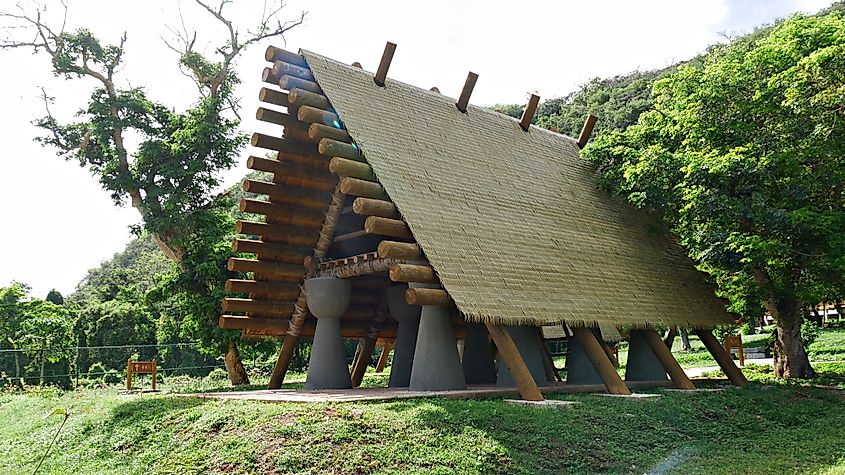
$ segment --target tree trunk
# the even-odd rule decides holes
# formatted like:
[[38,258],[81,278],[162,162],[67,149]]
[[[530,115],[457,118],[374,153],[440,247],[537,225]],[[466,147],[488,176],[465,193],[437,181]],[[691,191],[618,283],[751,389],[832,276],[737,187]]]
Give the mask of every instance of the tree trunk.
[[681,337],[682,343],[682,350],[685,351],[689,351],[691,350],[691,346],[690,344],[688,330],[686,329],[682,328],[678,330]]
[[41,349],[40,354],[41,359],[40,363],[40,367],[39,386],[43,387],[44,383],[45,367],[45,353],[44,349]]
[[235,341],[231,340],[228,343],[228,350],[224,359],[226,369],[232,385],[242,385],[249,384],[249,379],[242,362],[241,356],[236,345]]
[[18,352],[14,352],[15,370],[15,378],[17,382],[18,386],[22,388],[24,386],[24,382],[21,377],[20,366],[20,357]]
[[774,347],[774,365],[775,373],[778,377],[791,378],[811,378],[816,376],[815,372],[811,366],[801,338],[801,326],[803,319],[800,307],[794,299],[782,299],[777,302],[776,313],[772,312],[776,320],[777,336]]

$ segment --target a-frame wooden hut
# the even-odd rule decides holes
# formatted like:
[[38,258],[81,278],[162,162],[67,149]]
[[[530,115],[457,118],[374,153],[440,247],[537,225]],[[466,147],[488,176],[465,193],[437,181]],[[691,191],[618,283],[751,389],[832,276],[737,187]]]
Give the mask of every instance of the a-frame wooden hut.
[[[299,337],[315,335],[307,387],[318,389],[359,384],[378,338],[396,338],[391,385],[431,390],[460,388],[469,383],[515,384],[524,398],[537,400],[550,372],[542,351],[538,326],[565,322],[574,330],[576,347],[570,367],[570,383],[600,381],[613,393],[628,393],[628,388],[614,370],[607,349],[591,329],[599,324],[632,328],[628,380],[671,378],[676,387],[693,387],[653,329],[656,325],[694,327],[737,385],[745,380],[709,332],[714,325],[734,321],[690,261],[654,217],[596,189],[593,169],[578,156],[589,131],[578,140],[529,125],[537,101],[534,97],[522,121],[467,104],[477,76],[471,73],[459,100],[385,78],[395,46],[389,43],[376,74],[304,50],[299,54],[269,47],[264,81],[279,88],[262,88],[258,119],[284,127],[280,138],[255,133],[251,145],[277,153],[273,158],[250,156],[248,167],[274,174],[272,182],[245,180],[243,189],[267,198],[243,200],[241,210],[265,216],[265,222],[239,222],[237,231],[253,238],[236,240],[234,250],[257,255],[256,259],[231,259],[229,270],[254,274],[252,280],[229,280],[227,292],[248,294],[248,298],[225,298],[221,327],[285,335],[270,388],[279,388]],[[363,339],[351,376],[342,357],[341,336]],[[489,338],[496,344],[498,369],[493,364]],[[456,338],[464,341],[462,358],[457,351]]]

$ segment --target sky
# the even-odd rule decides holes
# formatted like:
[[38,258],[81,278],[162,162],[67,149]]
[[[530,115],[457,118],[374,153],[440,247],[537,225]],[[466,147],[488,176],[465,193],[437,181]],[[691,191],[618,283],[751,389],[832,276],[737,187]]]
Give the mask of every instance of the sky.
[[[358,61],[370,72],[376,68],[387,40],[398,45],[388,76],[426,89],[436,85],[445,96],[457,97],[469,70],[480,75],[470,102],[477,105],[524,102],[532,92],[545,99],[565,95],[590,79],[664,67],[703,52],[707,46],[798,11],[813,13],[829,5],[832,0],[679,0],[508,1],[429,0],[424,2],[324,1],[287,0],[281,19],[292,19],[307,10],[305,24],[290,31],[284,39],[261,43],[246,51],[237,64],[242,100],[242,130],[272,132],[253,119],[264,61],[262,53],[269,43],[291,50],[308,49],[347,63]],[[140,222],[139,212],[130,207],[116,207],[87,170],[32,141],[40,133],[31,122],[45,114],[39,86],[56,99],[50,110],[61,120],[70,121],[96,85],[93,79],[62,80],[51,75],[48,58],[26,49],[0,51],[4,72],[0,79],[0,138],[3,144],[0,169],[0,287],[15,281],[30,284],[33,296],[43,298],[52,287],[68,296],[89,270],[121,250],[131,238],[129,226]],[[177,57],[161,39],[174,37],[167,27],[179,27],[180,10],[190,28],[198,30],[197,45],[210,54],[225,34],[213,18],[190,0],[70,0],[66,31],[86,26],[105,43],[117,43],[125,31],[127,35],[125,62],[117,81],[120,86],[143,86],[153,99],[181,110],[197,98],[194,84],[177,70]],[[224,10],[243,31],[256,24],[264,2],[260,0],[236,0]],[[236,183],[247,173],[244,163],[251,150],[245,148],[238,166],[222,175],[224,187]],[[45,0],[52,24],[62,23],[57,4]],[[0,0],[0,12],[15,8],[13,0]]]

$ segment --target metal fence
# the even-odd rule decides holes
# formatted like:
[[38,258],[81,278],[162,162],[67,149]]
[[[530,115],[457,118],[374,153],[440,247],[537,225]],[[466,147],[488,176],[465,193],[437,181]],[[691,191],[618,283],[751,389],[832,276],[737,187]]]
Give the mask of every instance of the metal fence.
[[[211,371],[218,368],[225,369],[222,357],[216,358],[210,357],[200,351],[197,342],[186,343],[88,346],[66,348],[52,348],[48,347],[0,350],[0,386],[21,385],[55,385],[68,388],[96,385],[113,385],[125,380],[127,360],[158,360],[158,374],[164,379],[175,376],[183,376],[199,378],[208,376]],[[267,365],[255,359],[243,362],[254,371]]]

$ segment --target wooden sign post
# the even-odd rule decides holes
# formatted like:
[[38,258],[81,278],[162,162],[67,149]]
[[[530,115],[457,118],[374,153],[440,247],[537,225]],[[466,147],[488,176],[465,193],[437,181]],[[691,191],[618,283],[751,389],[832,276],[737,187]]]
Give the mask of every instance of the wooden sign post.
[[132,378],[133,374],[151,374],[152,380],[152,390],[156,391],[156,382],[157,364],[156,360],[146,361],[134,361],[130,359],[127,365],[127,380],[126,384],[127,390],[132,390]]

